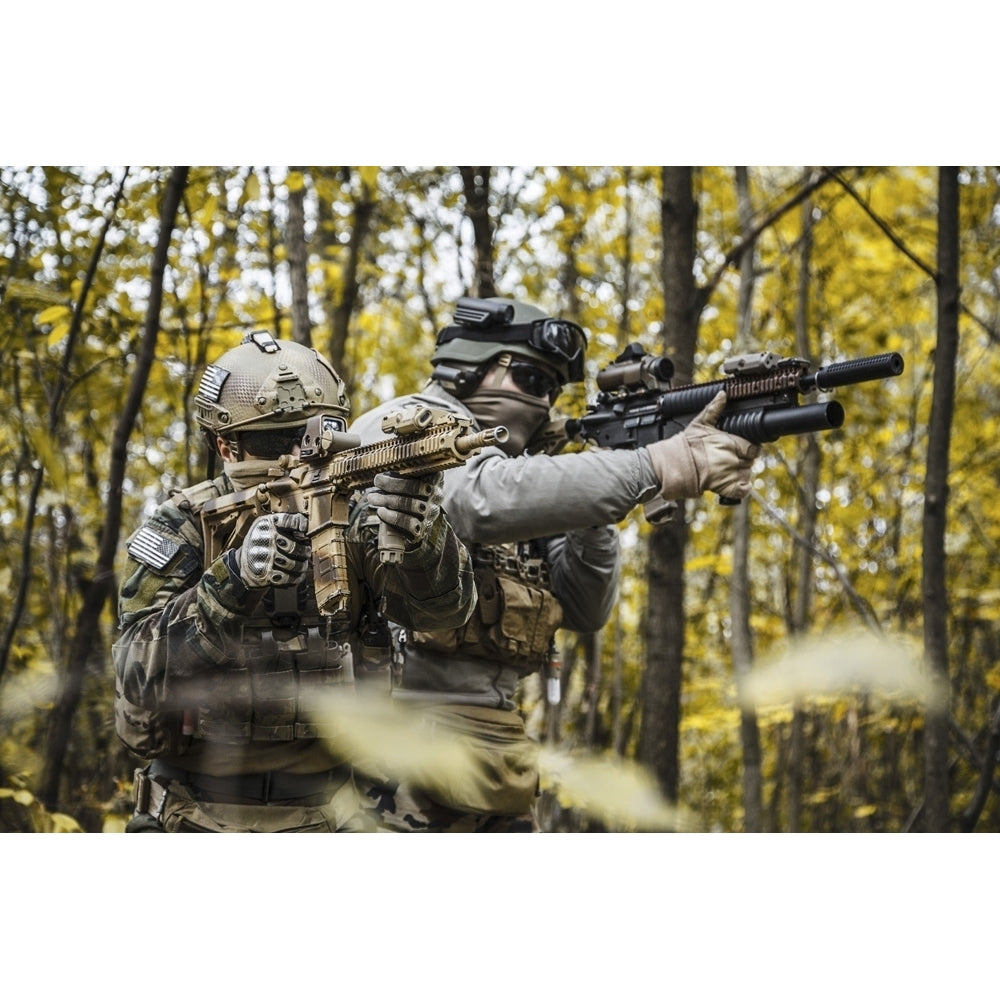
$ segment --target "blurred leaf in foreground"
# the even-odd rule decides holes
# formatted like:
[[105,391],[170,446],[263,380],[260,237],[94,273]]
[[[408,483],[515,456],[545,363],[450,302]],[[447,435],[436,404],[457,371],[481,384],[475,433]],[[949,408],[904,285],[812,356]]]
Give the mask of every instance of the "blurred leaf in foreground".
[[[445,789],[457,796],[489,779],[471,740],[452,729],[443,727],[432,712],[400,705],[384,698],[370,698],[348,694],[333,694],[317,700],[313,715],[327,727],[334,722],[336,735],[325,738],[333,754],[351,760],[357,770],[374,777],[414,782]],[[669,804],[662,796],[652,775],[636,763],[589,754],[557,752],[534,746],[531,754],[537,760],[542,788],[554,791],[564,805],[603,822],[611,830],[693,830],[696,826],[690,814]]]
[[918,701],[930,708],[938,703],[935,686],[922,663],[921,651],[913,642],[903,637],[887,638],[866,633],[847,632],[804,640],[789,647],[787,651],[769,660],[762,660],[742,683],[741,700],[748,707],[760,707],[815,696],[837,696],[864,693],[876,695],[888,701]]

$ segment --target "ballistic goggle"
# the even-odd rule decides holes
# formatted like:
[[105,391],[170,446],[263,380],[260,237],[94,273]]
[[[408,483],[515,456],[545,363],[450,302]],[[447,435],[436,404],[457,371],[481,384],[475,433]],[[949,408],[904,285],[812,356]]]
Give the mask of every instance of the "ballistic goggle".
[[584,374],[583,361],[587,343],[585,331],[575,323],[556,318],[542,318],[526,324],[510,325],[513,311],[509,305],[463,298],[458,301],[454,316],[458,325],[443,329],[436,340],[438,346],[457,339],[504,345],[525,344],[543,353],[550,354],[566,362],[569,382],[582,381]]

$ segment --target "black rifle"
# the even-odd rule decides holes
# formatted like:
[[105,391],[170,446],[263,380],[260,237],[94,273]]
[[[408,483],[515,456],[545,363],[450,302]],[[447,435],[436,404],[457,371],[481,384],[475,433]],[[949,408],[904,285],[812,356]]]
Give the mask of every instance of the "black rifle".
[[726,392],[727,404],[716,426],[758,445],[786,436],[842,427],[846,413],[839,402],[829,401],[800,405],[799,396],[818,390],[826,391],[843,386],[897,376],[904,370],[903,356],[895,352],[828,364],[811,373],[809,362],[801,358],[785,358],[767,351],[728,359],[723,363],[724,378],[702,383],[673,387],[674,364],[667,358],[649,355],[639,343],[630,343],[616,360],[597,373],[598,395],[583,417],[567,421],[565,432],[571,440],[589,441],[602,447],[635,449],[680,433],[721,390]]

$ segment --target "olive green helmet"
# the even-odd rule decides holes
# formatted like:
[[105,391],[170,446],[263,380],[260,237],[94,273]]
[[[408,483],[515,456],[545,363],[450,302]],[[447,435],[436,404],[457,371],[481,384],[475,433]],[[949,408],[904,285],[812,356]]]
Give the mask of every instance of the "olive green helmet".
[[439,365],[455,364],[481,366],[504,352],[513,352],[544,364],[557,372],[563,384],[582,381],[584,374],[583,364],[586,347],[586,335],[581,327],[568,321],[550,317],[538,307],[503,298],[474,299],[465,297],[458,300],[454,315],[454,325],[446,328],[439,333],[432,363]]
[[276,429],[304,423],[308,418],[322,413],[339,415],[346,422],[349,415],[349,405],[344,382],[329,362],[313,349],[292,341],[277,341],[264,330],[245,335],[239,346],[226,352],[213,364],[206,367],[195,396],[195,416],[198,423],[209,433],[226,437],[242,431]]

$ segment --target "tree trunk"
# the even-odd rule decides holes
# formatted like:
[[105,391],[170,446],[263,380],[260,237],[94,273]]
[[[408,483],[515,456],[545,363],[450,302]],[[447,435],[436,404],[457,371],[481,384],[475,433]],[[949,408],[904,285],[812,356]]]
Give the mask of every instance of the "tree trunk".
[[331,340],[328,355],[335,368],[346,381],[349,391],[353,388],[354,375],[353,366],[347,364],[346,350],[350,321],[356,308],[359,294],[359,265],[363,244],[369,230],[375,205],[374,192],[365,181],[361,179],[359,193],[354,205],[354,217],[347,252],[347,260],[343,274],[343,284],[338,297],[331,307]]
[[[816,497],[819,481],[820,449],[815,435],[804,435],[800,443],[801,464],[799,477],[798,512],[799,533],[804,541],[796,550],[796,580],[790,620],[790,630],[793,636],[803,635],[807,631],[811,613],[814,570],[813,544],[815,537],[817,513]],[[795,315],[796,355],[813,361],[813,350],[810,334],[811,256],[812,251],[813,199],[805,199],[801,208],[800,270]],[[797,699],[793,705],[788,773],[788,831],[800,831],[804,768],[803,747],[804,709]]]
[[948,651],[948,611],[945,543],[950,441],[954,406],[956,356],[958,346],[959,188],[957,167],[940,167],[939,176],[937,271],[937,315],[938,331],[934,365],[933,394],[928,434],[923,531],[922,577],[925,657],[940,698],[927,709],[925,724],[925,827],[928,832],[948,832],[950,824],[948,762],[949,674]]
[[496,296],[493,261],[493,230],[489,217],[489,191],[492,166],[461,166],[459,170],[463,181],[466,204],[465,213],[473,228],[475,257],[473,281],[471,292],[475,297],[486,298]]
[[263,169],[266,199],[268,207],[266,212],[267,224],[266,245],[267,263],[270,276],[270,295],[272,306],[272,332],[275,339],[281,339],[281,309],[279,305],[277,293],[278,289],[278,261],[276,229],[273,206],[275,202],[274,187],[269,166]]
[[312,347],[311,325],[309,311],[308,278],[308,251],[306,242],[304,201],[305,193],[304,167],[290,167],[288,186],[288,216],[285,238],[291,289],[292,340],[307,347]]
[[581,638],[585,649],[586,677],[583,706],[585,714],[584,731],[584,745],[589,751],[595,748],[598,737],[599,710],[602,676],[601,668],[602,652],[601,632],[583,634]]
[[[738,691],[742,688],[752,669],[754,653],[750,624],[749,541],[750,527],[749,498],[733,511],[733,569],[730,588],[731,646],[734,674]],[[761,832],[763,823],[760,737],[755,709],[741,704],[740,727],[743,763],[744,828],[745,832]],[[740,276],[738,314],[738,334],[735,353],[740,354],[750,349],[752,306],[755,275],[754,263],[755,243],[749,240],[740,258]],[[747,168],[738,166],[735,171],[741,235],[748,231],[752,217]]]
[[168,249],[179,204],[187,181],[188,167],[174,167],[165,190],[161,211],[159,240],[153,256],[148,309],[142,343],[128,395],[118,419],[112,439],[106,508],[94,578],[86,588],[67,656],[66,679],[51,715],[39,798],[49,811],[58,807],[60,782],[74,718],[80,699],[84,674],[97,643],[101,612],[113,591],[115,556],[120,535],[122,498],[128,440],[138,415],[154,358]]
[[[684,561],[688,530],[682,507],[673,521],[653,527],[649,537],[647,657],[642,682],[642,715],[637,758],[655,774],[665,797],[676,802],[679,783],[679,744],[680,700],[684,647]],[[663,248],[664,328],[661,347],[674,363],[677,385],[692,382],[698,316],[694,278],[696,207],[693,195],[692,167],[663,167],[661,173],[663,186],[661,208]]]

